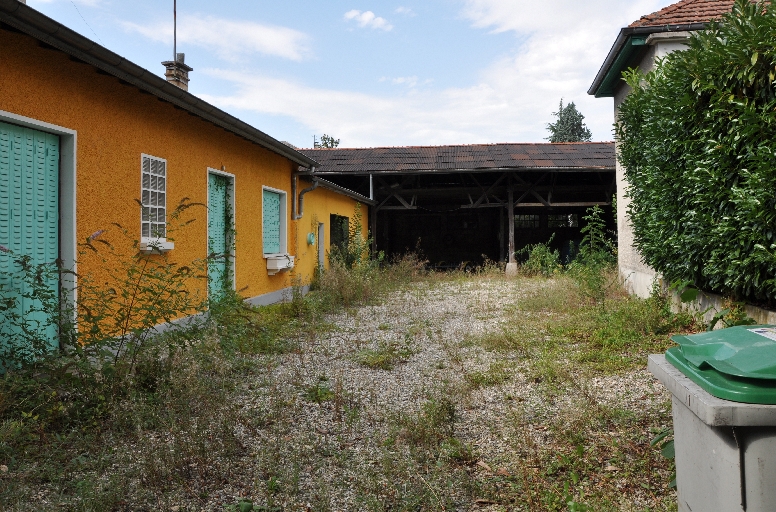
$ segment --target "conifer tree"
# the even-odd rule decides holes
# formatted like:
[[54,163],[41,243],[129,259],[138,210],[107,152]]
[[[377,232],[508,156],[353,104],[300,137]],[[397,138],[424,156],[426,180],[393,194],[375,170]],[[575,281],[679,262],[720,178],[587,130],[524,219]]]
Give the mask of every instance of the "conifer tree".
[[546,125],[551,135],[546,139],[553,143],[564,142],[587,142],[591,141],[591,133],[584,123],[584,116],[577,109],[574,102],[564,105],[561,98],[558,112],[552,113],[556,118],[556,122]]

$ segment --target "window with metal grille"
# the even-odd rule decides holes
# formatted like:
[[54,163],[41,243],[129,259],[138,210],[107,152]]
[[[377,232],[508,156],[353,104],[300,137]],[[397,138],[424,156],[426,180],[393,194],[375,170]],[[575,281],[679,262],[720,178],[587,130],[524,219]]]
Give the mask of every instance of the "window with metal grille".
[[520,215],[514,215],[515,227],[519,229],[538,228],[540,227],[540,215],[520,214]]
[[548,228],[569,228],[578,227],[578,214],[552,214],[548,216]]
[[147,155],[142,155],[141,176],[141,237],[141,241],[160,240],[165,240],[166,236],[166,160]]

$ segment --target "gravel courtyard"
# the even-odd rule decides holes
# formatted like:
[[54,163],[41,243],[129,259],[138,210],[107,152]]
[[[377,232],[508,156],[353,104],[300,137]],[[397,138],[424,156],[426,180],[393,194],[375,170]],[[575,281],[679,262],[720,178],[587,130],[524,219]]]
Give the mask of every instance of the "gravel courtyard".
[[298,340],[297,350],[284,355],[263,356],[261,377],[246,379],[238,402],[247,421],[238,435],[248,454],[240,463],[242,477],[206,500],[215,510],[246,497],[263,510],[672,510],[673,494],[666,489],[668,465],[648,443],[655,430],[670,423],[668,395],[642,367],[605,372],[580,363],[578,343],[558,336],[552,325],[569,321],[565,300],[577,301],[566,279],[461,278],[422,281],[390,296],[377,305],[358,308],[322,320],[316,336]]

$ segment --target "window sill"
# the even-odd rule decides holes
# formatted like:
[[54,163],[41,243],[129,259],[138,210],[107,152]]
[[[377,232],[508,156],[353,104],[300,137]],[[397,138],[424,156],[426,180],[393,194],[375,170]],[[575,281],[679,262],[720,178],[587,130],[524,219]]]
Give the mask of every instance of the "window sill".
[[155,254],[165,253],[174,249],[174,242],[155,240],[151,241],[139,243],[139,252],[146,254]]
[[276,255],[266,255],[264,256],[267,262],[267,267],[268,275],[274,275],[279,272],[288,270],[294,267],[294,256],[286,254],[280,254]]

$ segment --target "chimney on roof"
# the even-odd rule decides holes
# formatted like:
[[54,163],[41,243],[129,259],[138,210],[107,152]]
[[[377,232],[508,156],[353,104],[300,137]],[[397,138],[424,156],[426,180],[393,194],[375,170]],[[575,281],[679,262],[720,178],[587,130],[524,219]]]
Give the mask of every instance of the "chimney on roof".
[[188,92],[189,72],[194,69],[185,64],[185,53],[176,53],[175,61],[165,61],[161,63],[166,67],[165,76],[167,81],[180,88]]

